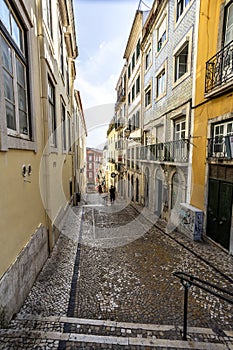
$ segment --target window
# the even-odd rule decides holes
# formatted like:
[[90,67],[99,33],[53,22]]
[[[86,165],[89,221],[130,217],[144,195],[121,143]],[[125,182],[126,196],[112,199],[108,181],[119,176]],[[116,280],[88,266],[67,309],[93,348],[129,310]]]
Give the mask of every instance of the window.
[[63,38],[63,33],[62,28],[59,24],[59,47],[60,53],[59,51],[60,59],[60,71],[62,74],[63,77],[64,75],[64,55]]
[[136,48],[136,60],[139,58],[140,54],[140,43],[141,45],[140,40],[139,38]]
[[167,21],[167,17],[165,16],[163,20],[157,30],[157,52],[159,52],[163,46],[166,41],[167,37],[166,25]]
[[224,45],[226,45],[233,40],[233,3],[232,3],[226,8],[226,12],[225,19],[226,17],[225,26],[225,36]]
[[56,147],[56,124],[55,105],[55,89],[52,83],[49,78],[48,83],[48,95],[49,109],[48,113],[49,121],[49,126],[51,135],[50,136],[50,145],[54,147]]
[[135,98],[135,85],[133,85],[132,90],[132,102]]
[[136,96],[140,91],[140,75],[139,75],[136,80]]
[[92,155],[89,155],[89,159],[88,157],[89,161],[92,161]]
[[63,147],[63,151],[67,150],[66,149],[66,113],[64,104],[62,102],[61,106],[62,118],[62,131]]
[[128,69],[128,78],[130,78],[131,74],[131,64],[129,64]]
[[149,48],[146,54],[145,61],[145,69],[147,70],[149,67],[151,63],[151,48]]
[[184,11],[186,7],[191,1],[192,0],[177,0],[177,6],[176,17],[176,21],[178,21],[178,20]]
[[128,94],[128,104],[132,103],[131,102],[131,97],[129,92]]
[[158,97],[163,94],[165,93],[165,89],[166,79],[165,69],[161,70],[163,71],[157,76],[156,82],[157,80],[156,87],[156,97]]
[[3,83],[4,91],[1,92],[4,97],[4,105],[7,129],[9,135],[18,136],[25,139],[29,139],[30,137],[28,95],[29,88],[28,83],[28,69],[29,71],[26,47],[26,35],[25,31],[17,19],[18,16],[13,12],[12,8],[8,7],[5,1],[1,0],[0,2],[1,6],[0,17],[0,44],[1,64],[0,68],[2,71]]
[[140,116],[140,112],[138,111],[137,110],[135,117],[135,128],[139,128],[140,126],[140,121],[139,120]]
[[91,163],[89,163],[88,166],[89,169],[93,169],[93,164]]
[[133,53],[132,60],[132,72],[135,67],[135,53]]
[[71,118],[69,112],[68,115],[68,119],[67,117],[68,123],[68,148],[69,152],[71,152],[72,142],[71,126]]
[[69,68],[69,63],[67,58],[66,61],[66,88],[67,94],[69,97],[70,93],[70,83]]
[[151,103],[151,86],[149,86],[145,91],[145,107],[149,106]]
[[89,174],[89,179],[92,179],[93,177],[93,172],[89,172],[88,176]]
[[52,26],[52,13],[51,4],[51,0],[45,0],[44,13],[45,11],[45,21],[49,30],[51,37],[53,37]]
[[175,81],[176,81],[182,77],[187,71],[188,73],[188,54],[189,44],[187,41],[184,46],[176,53],[175,58]]
[[176,141],[179,140],[185,139],[185,124],[186,126],[185,120],[181,120],[180,122],[180,120],[175,122],[175,139]]

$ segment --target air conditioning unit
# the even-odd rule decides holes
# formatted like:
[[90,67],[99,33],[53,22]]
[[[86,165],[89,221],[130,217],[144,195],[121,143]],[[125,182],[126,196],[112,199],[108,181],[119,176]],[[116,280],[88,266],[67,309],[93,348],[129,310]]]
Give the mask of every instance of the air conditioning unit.
[[195,241],[200,241],[202,237],[203,227],[203,211],[187,203],[181,203],[180,205],[179,222],[178,228],[180,232],[182,232]]

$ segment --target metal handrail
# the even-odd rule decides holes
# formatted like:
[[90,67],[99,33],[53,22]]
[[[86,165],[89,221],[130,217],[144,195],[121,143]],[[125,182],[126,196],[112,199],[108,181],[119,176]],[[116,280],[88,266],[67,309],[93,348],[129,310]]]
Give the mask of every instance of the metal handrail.
[[[231,292],[218,286],[187,273],[182,271],[177,271],[173,273],[174,276],[179,278],[184,288],[184,309],[183,330],[183,340],[187,340],[187,324],[188,304],[188,289],[193,285],[219,298],[231,304],[233,304],[233,292]],[[228,297],[232,296],[232,299]]]

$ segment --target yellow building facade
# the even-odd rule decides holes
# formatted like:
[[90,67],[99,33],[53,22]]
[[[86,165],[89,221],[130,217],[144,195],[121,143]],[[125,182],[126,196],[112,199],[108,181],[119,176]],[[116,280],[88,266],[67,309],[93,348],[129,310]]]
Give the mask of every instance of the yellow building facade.
[[233,38],[233,1],[225,0],[201,0],[200,4],[196,72],[196,78],[194,94],[195,98],[193,107],[194,119],[193,142],[192,175],[192,183],[191,204],[203,210],[205,215],[204,226],[204,234],[229,252],[233,253],[233,229],[232,225],[233,183],[233,99],[232,95],[233,85],[232,60]]
[[74,189],[74,132],[74,80],[76,75],[74,61],[78,54],[76,42],[72,0],[49,1],[45,0],[33,1],[25,0],[21,1],[17,0],[13,1],[3,0],[1,4],[0,19],[0,99],[0,184],[1,188],[0,205],[0,246],[1,250],[0,265],[0,325],[6,324],[22,304],[57,239],[64,215],[73,199]]

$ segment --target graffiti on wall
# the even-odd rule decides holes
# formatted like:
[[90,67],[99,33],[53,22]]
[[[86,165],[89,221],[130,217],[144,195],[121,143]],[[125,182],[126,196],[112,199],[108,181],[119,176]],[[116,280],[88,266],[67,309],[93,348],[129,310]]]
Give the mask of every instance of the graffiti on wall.
[[200,240],[202,235],[203,223],[203,212],[200,210],[185,203],[181,203],[180,217],[180,221],[179,228],[181,232],[186,233],[190,236],[195,240]]

